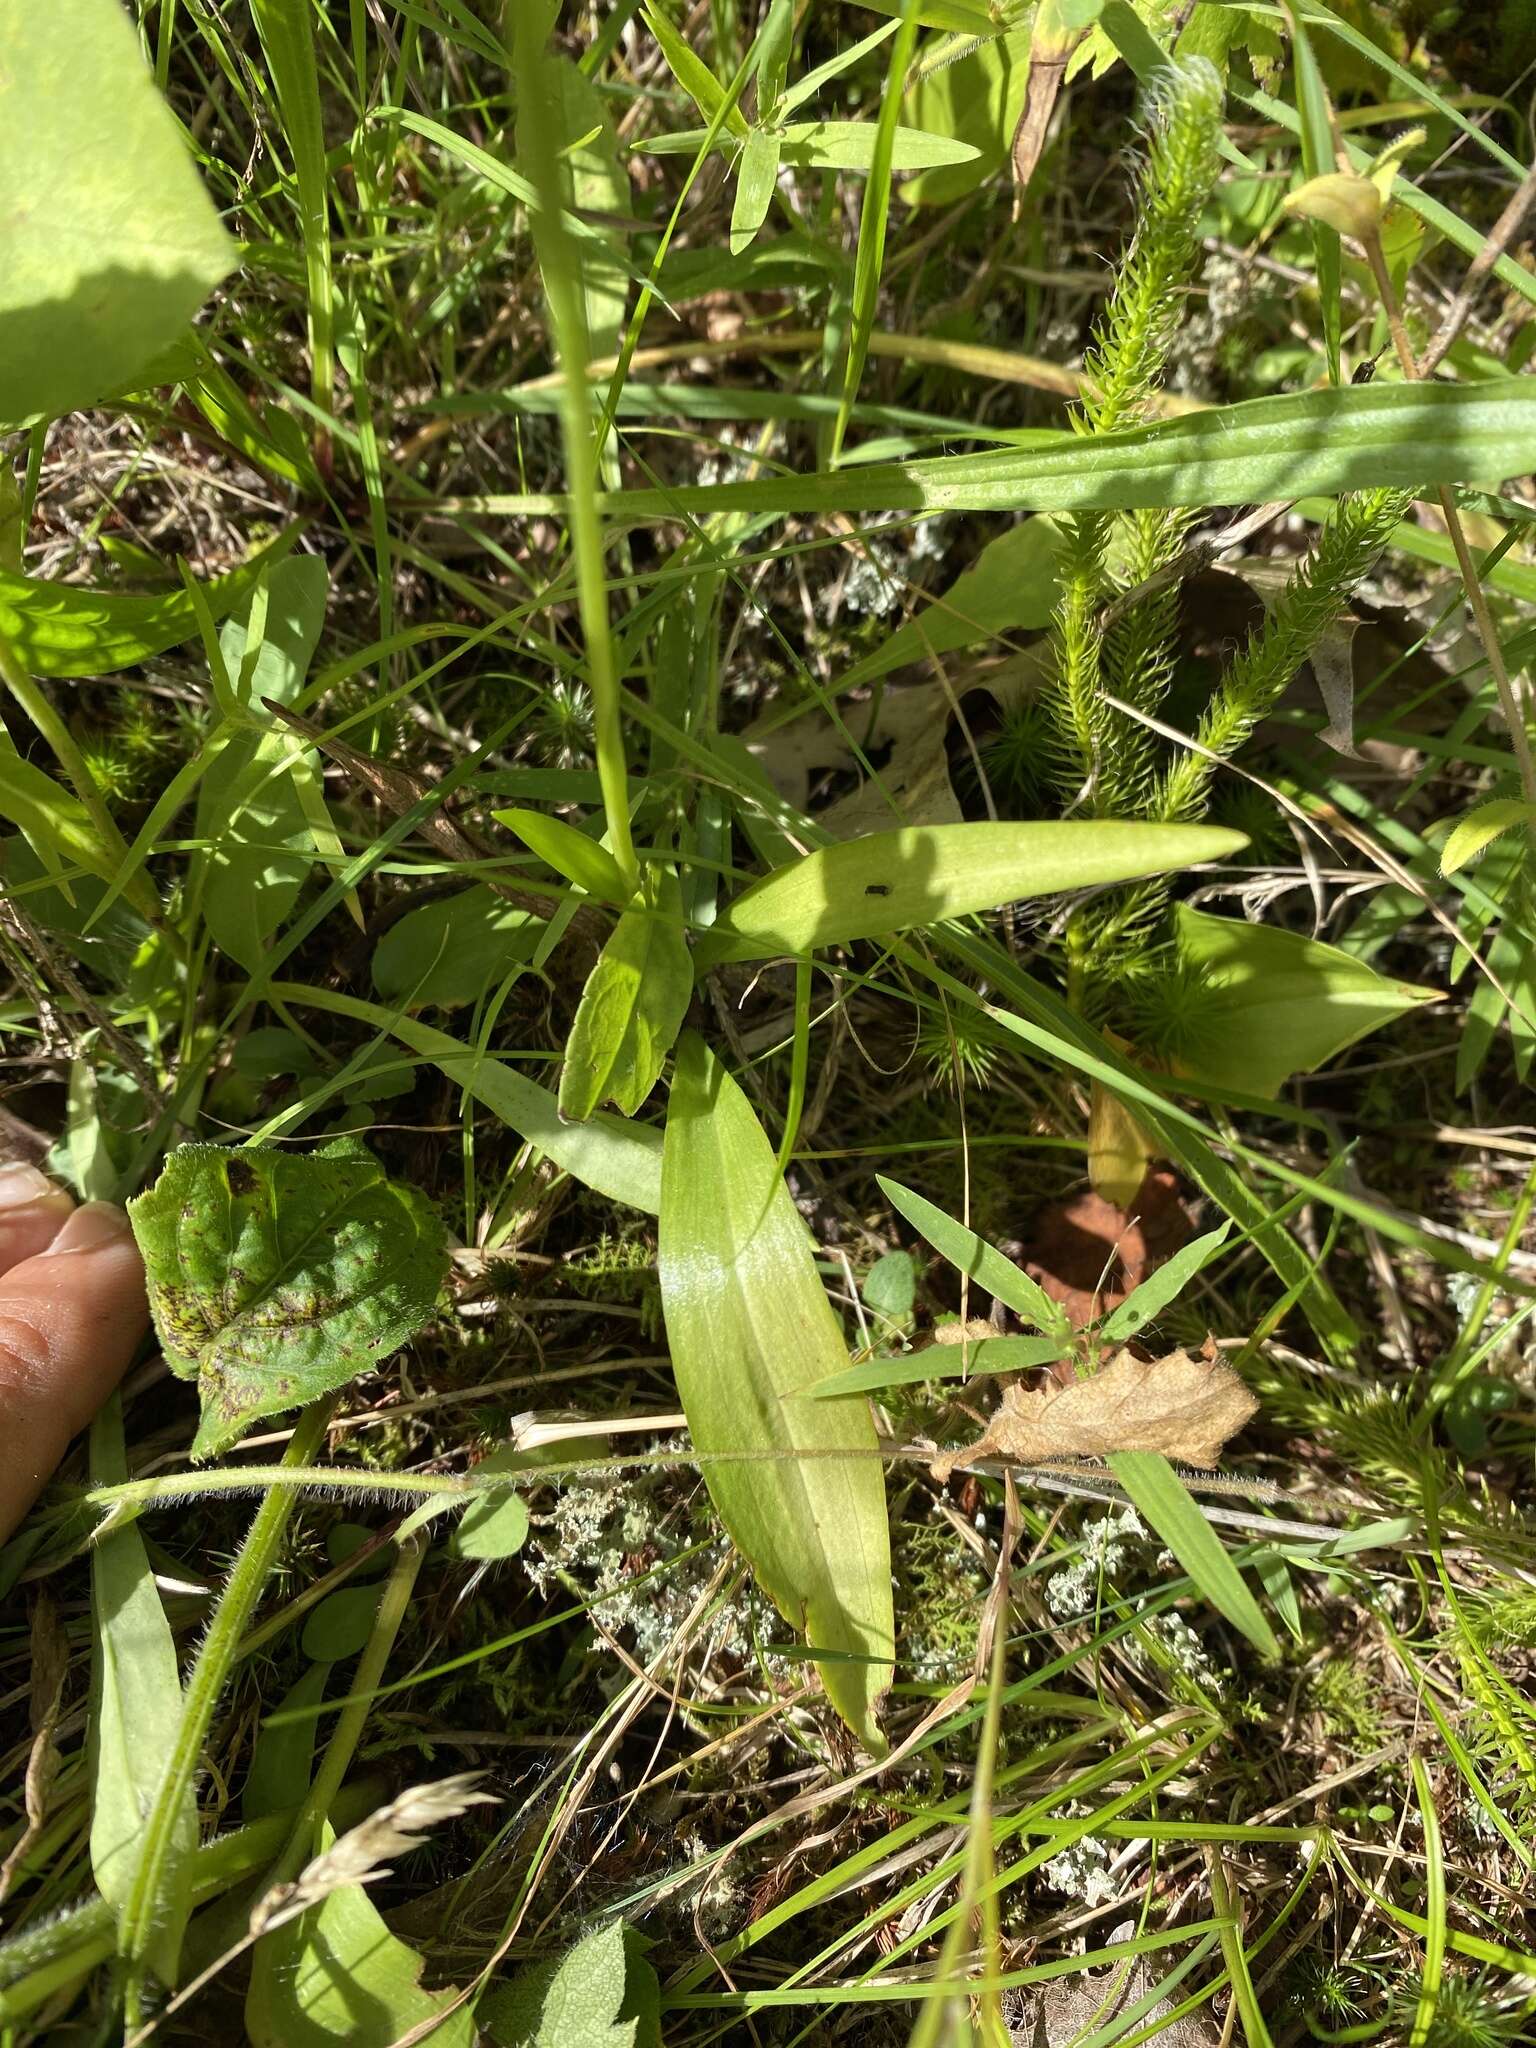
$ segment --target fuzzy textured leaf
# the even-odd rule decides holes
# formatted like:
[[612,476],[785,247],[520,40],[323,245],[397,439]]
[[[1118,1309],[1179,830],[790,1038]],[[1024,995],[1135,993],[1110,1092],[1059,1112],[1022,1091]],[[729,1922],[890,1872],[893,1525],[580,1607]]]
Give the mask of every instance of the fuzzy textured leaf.
[[0,419],[14,423],[34,414],[57,417],[123,388],[178,336],[210,292],[238,263],[237,246],[220,224],[175,122],[146,71],[136,33],[116,0],[0,0],[0,381]]
[[173,1152],[155,1186],[128,1204],[134,1231],[145,1260],[155,1326],[172,1372],[198,1382],[203,1412],[192,1454],[204,1459],[230,1446],[252,1420],[309,1402],[383,1362],[431,1318],[447,1263],[441,1222],[423,1196],[389,1180],[365,1145],[343,1138],[313,1154],[192,1144]]
[[904,828],[819,849],[764,877],[732,901],[697,952],[702,961],[763,959],[868,939],[1000,907],[1006,903],[1161,873],[1230,855],[1246,844],[1242,835],[1216,827],[1155,825],[1126,821],[1049,821],[957,824]]
[[1274,1096],[1292,1074],[1314,1072],[1337,1052],[1409,1010],[1441,999],[1438,992],[1385,978],[1367,964],[1337,948],[1273,926],[1252,925],[1181,907],[1177,911],[1177,937],[1182,958],[1200,970],[1204,980],[1195,1026],[1197,1036],[1183,1054],[1184,1069],[1202,1081],[1255,1095]]
[[480,2026],[498,2048],[660,2048],[659,1991],[655,1971],[643,1955],[641,1937],[619,1920],[589,1935],[562,1956],[534,1965],[481,2000],[478,2015]]
[[[698,1036],[690,1031],[679,1043],[664,1147],[658,1264],[663,1306],[677,1386],[712,1499],[728,1530],[787,1622],[804,1633],[812,1651],[835,1653],[818,1667],[832,1704],[868,1746],[881,1747],[875,1711],[890,1682],[894,1624],[884,1480],[867,1406],[860,1398],[797,1400],[848,1362],[845,1344],[814,1263],[811,1241],[746,1097]],[[710,1451],[772,1453],[740,1463],[708,1461]]]
[[1441,858],[1441,873],[1448,877],[1477,857],[1499,836],[1519,824],[1529,825],[1536,816],[1536,807],[1521,799],[1503,798],[1480,803],[1459,819],[1444,843]]

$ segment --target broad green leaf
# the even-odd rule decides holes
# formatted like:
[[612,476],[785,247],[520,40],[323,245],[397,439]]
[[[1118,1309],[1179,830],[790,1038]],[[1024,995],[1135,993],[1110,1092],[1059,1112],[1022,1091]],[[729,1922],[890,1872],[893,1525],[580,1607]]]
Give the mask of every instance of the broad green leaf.
[[643,1955],[641,1941],[634,1930],[617,1920],[585,1938],[564,1955],[533,1966],[481,1998],[477,2014],[481,2028],[499,2048],[660,2048],[660,1994],[655,1972]]
[[990,38],[958,59],[925,69],[925,61],[950,41],[946,35],[931,37],[920,58],[918,83],[907,93],[907,110],[915,127],[970,144],[977,153],[969,163],[922,173],[902,186],[902,196],[909,205],[946,205],[966,196],[1004,168],[1023,108],[1029,72],[1030,29],[1024,28]]
[[[521,1550],[529,1529],[528,1509],[520,1495],[508,1488],[471,1501],[454,1530],[453,1548],[460,1557],[480,1561],[504,1560]],[[475,1475],[481,1478],[499,1471],[527,1469],[529,1455],[509,1446],[486,1457],[475,1466]]]
[[986,1375],[1026,1370],[1055,1362],[1067,1354],[1066,1340],[1054,1337],[1028,1338],[981,1338],[962,1348],[959,1344],[935,1344],[897,1358],[874,1358],[829,1377],[811,1390],[816,1400],[932,1380],[971,1379]]
[[1448,878],[1482,853],[1494,840],[1516,825],[1529,825],[1536,816],[1536,806],[1519,799],[1492,799],[1476,806],[1458,821],[1445,841],[1441,856],[1441,873]]
[[497,822],[509,828],[547,865],[598,900],[623,909],[634,895],[613,855],[585,832],[547,813],[516,807],[492,812]]
[[780,142],[777,134],[771,130],[754,128],[748,136],[739,161],[730,232],[730,248],[733,255],[739,255],[750,247],[765,219],[775,190],[780,164]]
[[358,1584],[341,1587],[321,1601],[306,1618],[301,1638],[303,1653],[317,1663],[334,1663],[351,1659],[360,1653],[371,1636],[382,1589],[376,1584]]
[[1275,1096],[1292,1074],[1313,1072],[1339,1051],[1407,1011],[1441,999],[1438,992],[1383,977],[1365,963],[1335,947],[1277,928],[1216,917],[1179,905],[1176,914],[1180,956],[1201,974],[1203,984],[1194,1022],[1195,1036],[1181,1056],[1186,1070],[1204,1082],[1254,1095]]
[[268,941],[289,914],[310,871],[315,853],[311,813],[300,786],[305,780],[320,795],[315,752],[263,708],[265,699],[288,706],[298,697],[323,626],[328,587],[324,562],[308,555],[280,562],[267,578],[264,633],[253,662],[248,660],[248,621],[230,621],[219,638],[229,676],[242,678],[240,693],[256,729],[238,732],[199,782],[195,830],[205,845],[200,903],[204,921],[221,950],[250,972],[259,967]]
[[364,1889],[353,1884],[330,1894],[320,1905],[262,1937],[256,1946],[244,2017],[251,2048],[388,2048],[420,2027],[434,2048],[472,2048],[476,2035],[473,2001],[461,2005],[434,2030],[428,2023],[455,2000],[452,1990],[422,1990],[423,1956],[393,1935]]
[[[91,1676],[87,1729],[91,1792],[89,1845],[92,1875],[103,1898],[119,1912],[131,1888],[145,1824],[183,1711],[180,1659],[138,1525],[131,1523],[101,1536],[91,1549]],[[170,1979],[189,1905],[185,1881],[198,1836],[196,1801],[189,1795],[175,1823],[173,1849],[178,1880],[170,1894],[171,1909],[153,1960],[164,1978]],[[119,1396],[114,1393],[91,1428],[92,1475],[97,1484],[117,1484],[128,1479]]]
[[[293,1808],[310,1782],[318,1719],[301,1710],[320,1706],[331,1677],[328,1663],[311,1663],[278,1702],[275,1711],[257,1733],[242,1795],[241,1812],[247,1824],[280,1812],[291,1818]],[[282,1717],[296,1709],[296,1717],[290,1721]]]
[[374,950],[370,969],[374,986],[385,1001],[414,1009],[462,1007],[473,1003],[521,964],[530,962],[547,928],[543,920],[521,909],[482,883],[447,898],[439,898],[405,914],[384,933]]
[[1130,1451],[1109,1454],[1107,1464],[1139,1513],[1169,1548],[1203,1597],[1267,1657],[1278,1658],[1279,1648],[1270,1625],[1218,1536],[1169,1462],[1156,1452]]
[[888,1177],[877,1175],[877,1184],[894,1209],[942,1256],[1029,1323],[1056,1338],[1067,1339],[1073,1327],[1062,1306],[1051,1299],[1037,1282],[988,1242],[911,1189]]
[[1217,1254],[1229,1235],[1232,1225],[1228,1222],[1186,1244],[1140,1284],[1102,1322],[1095,1333],[1097,1340],[1106,1343],[1123,1343],[1138,1333],[1169,1305],[1195,1275]]
[[574,1178],[614,1200],[655,1215],[660,1207],[661,1133],[600,1113],[581,1126],[562,1122],[554,1095],[493,1055],[481,1053],[433,1027],[336,992],[287,983],[272,985],[273,996],[298,1005],[314,1003],[390,1034],[426,1059]]
[[693,967],[683,927],[680,891],[675,874],[654,868],[646,879],[646,900],[623,913],[587,979],[568,1040],[559,1093],[559,1114],[568,1121],[584,1123],[605,1099],[612,1099],[623,1114],[633,1116],[651,1092],[684,1019],[693,990]]
[[213,288],[237,266],[239,249],[220,224],[173,118],[154,88],[131,23],[116,0],[0,0],[0,371],[0,420],[16,423],[31,415],[58,416],[126,387],[184,329]]
[[[677,1385],[712,1499],[729,1532],[786,1621],[820,1654],[821,1679],[836,1710],[869,1748],[882,1748],[875,1711],[891,1680],[894,1628],[884,1478],[867,1406],[862,1400],[800,1401],[793,1399],[847,1364],[846,1346],[815,1266],[811,1241],[747,1099],[697,1034],[688,1032],[678,1044],[663,1156],[658,1262],[663,1307]],[[738,1462],[713,1462],[710,1452],[768,1454]]]
[[1049,625],[1057,595],[1058,531],[1049,521],[1030,518],[989,542],[975,561],[944,593],[927,601],[920,612],[883,638],[878,648],[838,676],[834,686],[838,695],[910,664],[1015,631],[1035,631]]
[[390,1180],[362,1143],[343,1138],[312,1154],[191,1143],[172,1152],[155,1186],[128,1204],[145,1265],[155,1326],[172,1373],[198,1382],[203,1412],[192,1455],[204,1459],[230,1446],[256,1418],[300,1406],[380,1365],[432,1317],[446,1264],[442,1225],[423,1196]]
[[[600,494],[599,507],[611,519],[645,522],[688,515],[706,518],[733,511],[803,515],[908,511],[1058,511],[1228,505],[1392,486],[1418,488],[1437,483],[1496,483],[1536,468],[1536,391],[1528,377],[1461,386],[1383,382],[1245,400],[1154,424],[1033,447],[759,478],[744,483],[624,490]],[[562,500],[498,496],[485,502],[498,511],[540,511]]]
[[[132,595],[43,581],[0,568],[0,631],[29,673],[40,678],[97,677],[133,666],[197,636],[199,628],[194,602],[185,589],[153,596]],[[231,573],[202,585],[199,593],[217,621],[248,598],[263,572],[288,552],[301,530],[296,526]]]
[[876,833],[815,851],[761,879],[728,904],[714,929],[697,949],[701,964],[776,957],[864,940],[998,908],[1005,904],[1169,871],[1235,854],[1246,842],[1241,835],[1214,827],[1157,825],[1126,821],[1048,821],[1019,823],[966,822]]
[[900,1250],[881,1255],[865,1276],[860,1289],[865,1304],[872,1313],[897,1322],[910,1317],[915,1306],[917,1285],[917,1266],[911,1254]]

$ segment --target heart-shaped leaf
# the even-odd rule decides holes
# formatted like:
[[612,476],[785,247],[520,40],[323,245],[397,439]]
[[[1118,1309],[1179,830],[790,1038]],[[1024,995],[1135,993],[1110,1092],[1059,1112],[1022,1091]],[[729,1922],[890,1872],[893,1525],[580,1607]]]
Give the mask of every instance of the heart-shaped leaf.
[[340,1139],[315,1154],[188,1144],[172,1154],[155,1186],[128,1204],[134,1231],[145,1260],[155,1326],[172,1372],[198,1382],[203,1412],[192,1455],[204,1459],[229,1447],[256,1418],[300,1406],[380,1364],[431,1318],[447,1261],[441,1222],[422,1194],[391,1181],[365,1145]]

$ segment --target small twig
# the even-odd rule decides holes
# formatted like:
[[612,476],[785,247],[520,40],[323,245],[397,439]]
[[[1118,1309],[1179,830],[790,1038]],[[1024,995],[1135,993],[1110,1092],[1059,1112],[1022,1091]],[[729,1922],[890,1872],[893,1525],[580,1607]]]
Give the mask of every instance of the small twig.
[[1484,243],[1470,263],[1461,286],[1417,366],[1418,377],[1429,378],[1462,332],[1482,285],[1518,233],[1536,197],[1536,165],[1532,166],[1492,227]]

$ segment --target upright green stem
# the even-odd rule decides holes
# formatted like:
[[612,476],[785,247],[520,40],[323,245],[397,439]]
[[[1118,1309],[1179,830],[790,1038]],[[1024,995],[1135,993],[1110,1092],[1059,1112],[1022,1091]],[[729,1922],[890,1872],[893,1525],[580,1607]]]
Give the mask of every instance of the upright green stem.
[[513,7],[516,76],[521,81],[517,105],[519,139],[540,202],[532,224],[562,383],[561,412],[567,483],[566,503],[593,709],[596,761],[610,849],[632,887],[639,881],[630,828],[628,790],[618,680],[614,664],[605,582],[603,527],[597,504],[599,481],[589,405],[587,330],[578,258],[564,223],[564,200],[557,173],[559,142],[551,127],[548,108],[558,97],[547,88],[540,10],[521,5]]
[[[298,1497],[296,1490],[278,1483],[266,1494],[232,1568],[187,1683],[177,1736],[145,1825],[141,1855],[132,1888],[119,1920],[119,1951],[128,1966],[125,1993],[126,2016],[131,2027],[142,2025],[144,1980],[161,1901],[167,1885],[176,1818],[196,1778],[213,1716]],[[304,1410],[282,1461],[283,1468],[308,1466],[323,1441],[333,1402],[326,1398]]]

